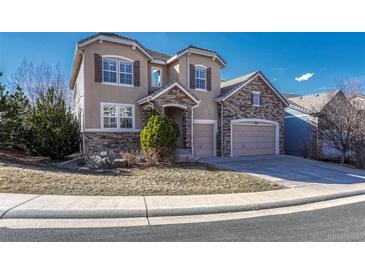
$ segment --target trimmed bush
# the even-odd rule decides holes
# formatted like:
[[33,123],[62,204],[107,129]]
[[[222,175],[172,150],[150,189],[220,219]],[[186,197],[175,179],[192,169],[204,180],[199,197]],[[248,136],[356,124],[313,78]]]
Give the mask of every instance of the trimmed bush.
[[167,159],[174,155],[174,151],[176,150],[177,140],[180,135],[178,126],[174,121],[167,117],[162,117],[157,111],[153,111],[149,119],[147,124],[142,131],[140,135],[140,139],[142,151],[148,155],[153,155],[159,161]]

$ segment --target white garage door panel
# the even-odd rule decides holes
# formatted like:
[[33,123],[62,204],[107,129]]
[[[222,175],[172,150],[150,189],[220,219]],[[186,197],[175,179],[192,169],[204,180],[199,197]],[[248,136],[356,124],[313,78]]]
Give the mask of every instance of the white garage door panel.
[[194,124],[194,151],[196,156],[199,157],[207,157],[214,156],[214,125],[212,124]]
[[232,132],[233,137],[232,152],[233,156],[263,155],[275,154],[275,144],[276,146],[275,137],[275,126],[261,125],[233,125]]

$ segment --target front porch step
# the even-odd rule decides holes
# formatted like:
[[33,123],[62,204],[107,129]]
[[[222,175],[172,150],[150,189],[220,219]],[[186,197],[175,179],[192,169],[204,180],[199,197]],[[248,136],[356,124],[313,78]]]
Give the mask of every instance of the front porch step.
[[192,150],[190,149],[181,148],[177,148],[176,150],[176,154],[192,154]]
[[176,150],[176,157],[175,161],[178,162],[196,162],[198,159],[192,155],[192,150],[190,149],[185,149],[179,148],[177,149]]

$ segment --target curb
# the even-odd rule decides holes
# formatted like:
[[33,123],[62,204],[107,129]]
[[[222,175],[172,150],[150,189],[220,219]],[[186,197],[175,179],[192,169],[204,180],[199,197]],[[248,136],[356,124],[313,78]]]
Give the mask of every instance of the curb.
[[149,210],[149,217],[158,217],[179,216],[194,215],[215,214],[228,213],[261,210],[288,207],[320,202],[355,196],[363,195],[365,194],[365,190],[360,190],[358,191],[354,191],[339,193],[324,195],[313,197],[306,198],[296,199],[285,201],[274,202],[244,205],[226,206],[211,207],[189,208],[156,209]]
[[179,216],[196,215],[215,214],[250,211],[270,209],[295,206],[349,197],[363,195],[365,194],[365,188],[364,190],[360,190],[321,195],[312,197],[265,203],[257,203],[242,205],[231,205],[227,206],[223,205],[219,206],[207,207],[202,206],[198,207],[168,208],[149,208],[146,204],[144,208],[109,210],[27,210],[8,210],[2,217],[2,219],[96,219],[119,218],[143,218],[158,217]]

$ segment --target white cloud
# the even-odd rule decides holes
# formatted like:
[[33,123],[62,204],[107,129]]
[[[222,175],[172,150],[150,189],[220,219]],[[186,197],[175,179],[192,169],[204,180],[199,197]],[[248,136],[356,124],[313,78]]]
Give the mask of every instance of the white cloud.
[[306,73],[299,77],[296,77],[295,80],[299,82],[304,81],[306,81],[314,75],[314,73]]

